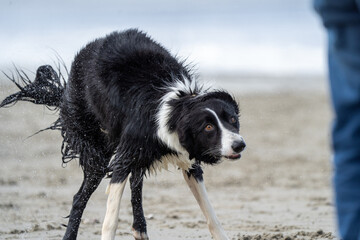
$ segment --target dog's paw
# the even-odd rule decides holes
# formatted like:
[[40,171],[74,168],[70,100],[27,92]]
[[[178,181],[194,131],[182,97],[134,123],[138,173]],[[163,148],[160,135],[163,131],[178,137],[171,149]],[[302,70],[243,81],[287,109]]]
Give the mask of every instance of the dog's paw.
[[146,232],[139,232],[134,229],[132,229],[133,237],[134,235],[135,240],[149,240],[149,238]]

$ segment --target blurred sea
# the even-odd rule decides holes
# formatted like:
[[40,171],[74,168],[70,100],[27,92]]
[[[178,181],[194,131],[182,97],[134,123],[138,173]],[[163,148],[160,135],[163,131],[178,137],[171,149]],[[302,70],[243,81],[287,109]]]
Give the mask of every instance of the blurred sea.
[[[94,1],[96,0],[56,1],[34,0],[29,1],[19,0],[2,0],[0,4],[0,70],[7,72],[13,70],[13,64],[33,72],[39,65],[56,63],[58,53],[69,67],[74,56],[80,48],[93,39],[107,34],[115,30],[121,30],[129,28],[138,28],[145,31],[172,52],[194,64],[201,76],[212,78],[226,88],[237,87],[241,80],[243,91],[252,91],[257,89],[269,90],[278,88],[289,89],[298,87],[307,88],[323,87],[323,80],[325,75],[325,42],[324,33],[320,22],[312,8],[312,2],[308,0],[199,0],[170,1],[162,0],[143,1],[131,0],[120,1],[116,0]],[[0,73],[0,79],[4,78]]]

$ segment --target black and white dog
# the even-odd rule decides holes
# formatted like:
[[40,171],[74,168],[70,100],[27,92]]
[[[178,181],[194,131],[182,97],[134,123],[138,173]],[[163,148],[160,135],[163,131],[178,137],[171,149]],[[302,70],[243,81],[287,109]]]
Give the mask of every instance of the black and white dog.
[[38,69],[35,80],[31,82],[25,75],[18,72],[26,86],[21,86],[12,78],[21,91],[8,97],[1,103],[0,107],[21,100],[52,106],[60,110],[59,119],[48,129],[60,129],[63,137],[62,151],[64,163],[78,157],[84,173],[84,179],[79,191],[75,194],[64,239],[76,239],[83,211],[90,197],[106,174],[110,173],[111,179],[107,191],[108,195],[107,208],[102,229],[102,240],[114,239],[117,226],[120,202],[127,179],[130,174],[131,198],[133,213],[133,236],[137,239],[148,239],[146,225],[142,205],[142,189],[144,176],[148,173],[172,164],[183,170],[184,177],[205,216],[213,238],[218,240],[228,239],[219,222],[209,202],[203,182],[201,164],[218,164],[222,158],[238,159],[245,146],[245,142],[239,134],[238,105],[231,95],[224,91],[214,90],[199,83],[190,72],[189,68],[144,33],[132,29],[122,32],[114,32],[104,38],[100,38],[88,44],[78,53],[73,62],[67,83],[61,81],[57,73],[49,66],[42,66]]

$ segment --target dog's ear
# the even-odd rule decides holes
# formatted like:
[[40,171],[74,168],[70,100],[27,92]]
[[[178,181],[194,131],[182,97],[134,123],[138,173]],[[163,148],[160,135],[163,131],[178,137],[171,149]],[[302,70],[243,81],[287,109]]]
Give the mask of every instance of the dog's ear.
[[[179,138],[180,144],[188,151],[189,155],[189,159],[193,159],[195,156],[195,146],[194,137],[192,132],[190,128],[188,127],[179,127],[177,131]],[[184,126],[183,124],[182,126]]]

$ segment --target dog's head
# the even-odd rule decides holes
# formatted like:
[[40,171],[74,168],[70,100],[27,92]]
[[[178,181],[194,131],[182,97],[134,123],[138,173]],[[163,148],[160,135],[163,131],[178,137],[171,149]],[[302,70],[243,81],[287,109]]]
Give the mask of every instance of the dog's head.
[[230,159],[239,159],[241,156],[241,152],[245,149],[246,145],[243,138],[239,134],[239,130],[240,126],[238,118],[238,106],[235,100],[226,92],[213,92],[205,95],[197,97],[190,105],[188,114],[179,122],[177,131],[181,145],[189,152],[190,157],[202,162],[212,164],[219,162],[222,157]]

